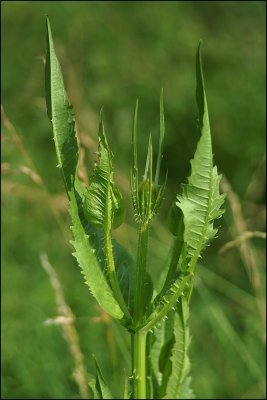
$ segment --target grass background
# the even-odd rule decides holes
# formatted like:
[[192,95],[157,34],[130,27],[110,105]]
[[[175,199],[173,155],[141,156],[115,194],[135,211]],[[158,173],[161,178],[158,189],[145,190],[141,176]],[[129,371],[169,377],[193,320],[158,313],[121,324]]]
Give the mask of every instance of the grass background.
[[[144,158],[148,134],[151,129],[155,145],[159,128],[159,90],[164,87],[166,128],[163,168],[169,173],[165,202],[151,232],[149,269],[155,282],[168,253],[171,241],[166,224],[166,213],[180,185],[189,174],[189,160],[193,156],[197,141],[195,93],[195,51],[199,38],[203,38],[203,61],[216,165],[227,181],[223,187],[230,191],[218,239],[207,250],[198,269],[199,274],[192,299],[190,323],[192,339],[190,353],[192,368],[192,384],[197,398],[257,399],[265,398],[265,241],[261,238],[251,238],[219,255],[219,248],[246,231],[265,231],[265,207],[266,197],[265,174],[265,83],[266,2],[252,1],[106,2],[13,1],[1,3],[2,85],[2,102],[5,112],[2,121],[2,375],[2,399],[79,398],[79,390],[72,376],[73,362],[60,325],[44,325],[44,321],[57,314],[54,292],[40,262],[40,253],[46,252],[62,283],[66,300],[77,318],[75,322],[86,367],[91,374],[95,371],[92,353],[96,355],[107,381],[111,383],[114,396],[121,398],[123,370],[129,368],[128,339],[120,329],[102,314],[85,285],[71,252],[69,220],[63,185],[58,171],[51,128],[46,113],[44,86],[45,15],[50,17],[57,53],[61,63],[69,97],[74,108],[87,174],[92,168],[97,147],[98,113],[103,105],[106,129],[115,157],[116,179],[125,197],[129,199],[130,141],[134,106],[137,96],[140,103],[139,136],[141,152]],[[134,253],[136,238],[131,207],[129,205],[126,223],[116,231],[116,237]],[[41,184],[33,171],[42,178]]]

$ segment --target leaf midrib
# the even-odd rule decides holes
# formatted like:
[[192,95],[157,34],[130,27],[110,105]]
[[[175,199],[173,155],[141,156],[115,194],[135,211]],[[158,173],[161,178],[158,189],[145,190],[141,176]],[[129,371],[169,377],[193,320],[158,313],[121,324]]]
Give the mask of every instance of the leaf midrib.
[[[190,272],[194,273],[197,261],[203,247],[203,243],[206,237],[207,230],[209,225],[209,217],[211,209],[212,196],[213,190],[213,169],[212,150],[212,146],[210,142],[210,180],[208,193],[209,195],[207,207],[205,217],[205,222],[202,231],[201,239],[200,240],[197,249],[196,249],[193,257],[191,258],[189,266],[189,272]],[[205,105],[204,112],[206,112],[207,121],[209,121],[208,111],[207,107],[206,98],[205,96]],[[208,129],[207,135],[208,133],[210,140],[210,129],[208,125]],[[203,126],[202,129],[204,129]]]

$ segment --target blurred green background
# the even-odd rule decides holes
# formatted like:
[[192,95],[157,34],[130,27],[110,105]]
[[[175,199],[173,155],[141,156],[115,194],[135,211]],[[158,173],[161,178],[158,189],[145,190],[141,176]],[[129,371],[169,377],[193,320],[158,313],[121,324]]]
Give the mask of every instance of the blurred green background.
[[[47,274],[41,266],[40,253],[46,252],[62,284],[66,301],[77,318],[75,322],[86,367],[89,373],[94,373],[93,352],[99,362],[107,381],[111,383],[114,396],[121,399],[124,368],[129,374],[128,337],[102,313],[89,293],[73,257],[66,198],[56,159],[51,127],[46,114],[44,86],[45,16],[50,17],[57,54],[61,63],[68,93],[75,112],[83,156],[80,173],[84,177],[91,170],[97,148],[98,112],[103,105],[106,129],[115,157],[116,180],[128,200],[131,148],[131,130],[134,106],[137,96],[140,103],[139,140],[143,158],[150,129],[156,146],[159,127],[159,89],[164,88],[166,128],[163,169],[169,171],[165,202],[151,232],[149,269],[155,282],[168,254],[171,242],[166,223],[167,211],[182,182],[189,175],[189,160],[193,156],[197,141],[195,93],[195,51],[199,39],[203,38],[203,63],[212,132],[215,161],[224,177],[223,189],[229,192],[219,237],[206,251],[198,269],[198,276],[191,304],[190,326],[192,338],[190,352],[192,367],[192,385],[197,398],[265,399],[265,240],[257,233],[222,252],[222,246],[247,232],[264,232],[266,191],[265,180],[265,82],[265,59],[266,3],[256,1],[104,2],[14,1],[1,3],[2,21],[2,102],[5,112],[2,116],[2,368],[2,399],[55,399],[80,398],[79,389],[72,375],[74,363],[60,325],[43,323],[58,314],[54,293]],[[116,237],[134,253],[136,238],[131,206],[129,206],[126,223],[116,231]]]

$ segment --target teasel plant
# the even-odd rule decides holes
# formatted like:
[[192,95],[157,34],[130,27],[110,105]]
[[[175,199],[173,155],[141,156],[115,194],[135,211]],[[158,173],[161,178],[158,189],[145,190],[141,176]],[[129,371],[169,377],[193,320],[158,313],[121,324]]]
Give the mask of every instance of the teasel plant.
[[[73,253],[91,293],[104,311],[121,324],[131,337],[131,350],[132,370],[125,379],[122,397],[126,399],[178,399],[195,398],[191,386],[190,365],[188,350],[190,342],[189,327],[189,306],[198,262],[204,249],[217,234],[214,222],[222,216],[225,194],[220,194],[219,187],[221,177],[213,163],[212,143],[201,58],[201,40],[198,44],[196,58],[196,96],[198,108],[198,127],[200,135],[194,157],[191,161],[191,174],[175,196],[168,214],[168,225],[173,238],[169,263],[162,266],[160,289],[156,292],[147,269],[147,255],[151,222],[159,212],[164,196],[167,178],[161,181],[161,164],[165,132],[163,90],[160,97],[160,128],[157,158],[153,164],[153,148],[151,134],[148,139],[148,147],[144,173],[140,173],[137,141],[138,101],[135,108],[132,133],[132,164],[130,185],[135,221],[138,233],[137,249],[134,257],[112,237],[113,231],[121,225],[125,218],[125,202],[121,193],[114,181],[113,154],[108,143],[104,125],[103,110],[100,111],[98,138],[98,160],[90,176],[89,186],[85,187],[78,177],[77,168],[79,153],[75,128],[75,117],[65,89],[60,65],[57,58],[53,42],[50,24],[47,17],[46,24],[47,49],[45,71],[47,113],[53,129],[53,135],[58,163],[68,198],[71,221]],[[112,394],[95,359],[95,378],[88,383],[93,399],[112,399]]]

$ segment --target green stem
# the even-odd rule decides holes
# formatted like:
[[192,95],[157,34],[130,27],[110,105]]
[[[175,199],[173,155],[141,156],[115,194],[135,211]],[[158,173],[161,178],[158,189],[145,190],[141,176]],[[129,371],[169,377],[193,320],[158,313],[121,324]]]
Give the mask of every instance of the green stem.
[[108,270],[110,282],[112,288],[116,299],[118,302],[122,310],[127,318],[131,319],[131,316],[125,302],[123,297],[119,286],[115,269],[115,265],[114,260],[112,248],[112,242],[111,238],[110,231],[106,231],[105,236],[106,257],[107,257]]
[[146,226],[141,226],[139,233],[138,243],[137,264],[137,270],[135,286],[134,310],[134,324],[136,325],[141,320],[143,316],[145,311],[144,302],[144,281],[146,269],[147,246],[148,242],[148,224],[144,225]]
[[132,359],[133,381],[133,399],[146,399],[146,340],[146,332],[142,332],[138,331],[132,335]]

